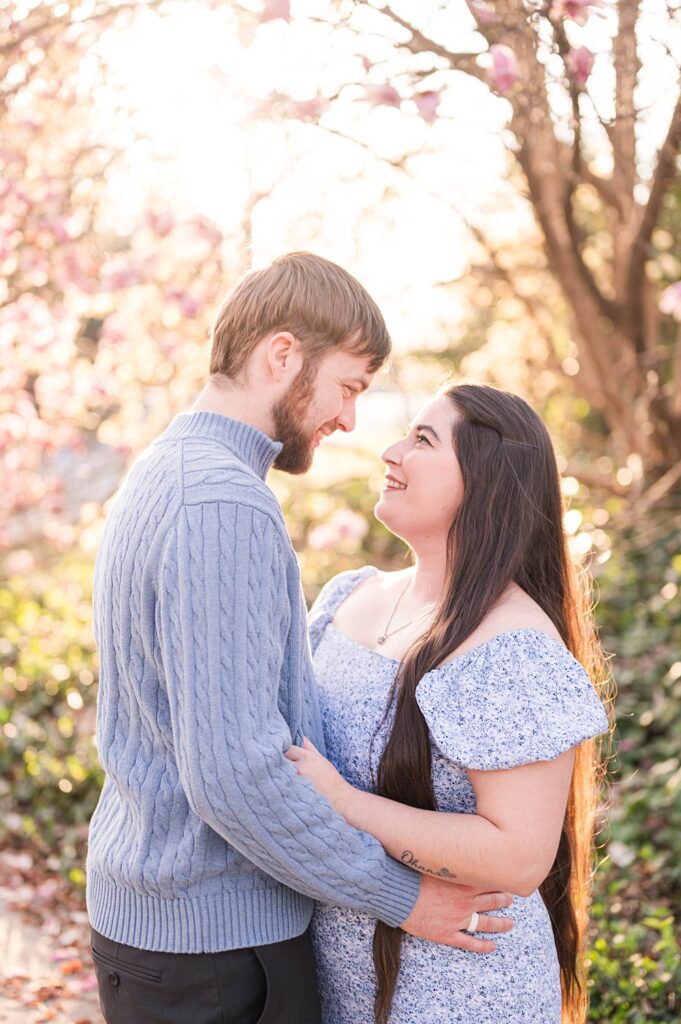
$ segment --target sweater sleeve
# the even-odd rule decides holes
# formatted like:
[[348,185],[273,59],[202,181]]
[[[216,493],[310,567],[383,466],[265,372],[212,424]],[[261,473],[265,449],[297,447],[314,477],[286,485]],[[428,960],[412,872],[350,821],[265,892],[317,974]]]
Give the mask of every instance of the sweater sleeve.
[[[171,712],[171,724],[181,782],[192,810],[245,857],[279,881],[314,898],[358,910],[397,927],[411,912],[419,891],[420,877],[389,857],[375,838],[351,828],[283,756],[292,738],[279,706],[281,673],[289,654],[286,642],[290,612],[286,564],[277,527],[267,513],[243,503],[223,501],[184,506],[166,544],[160,570],[159,627]],[[303,671],[304,662],[285,670]]]

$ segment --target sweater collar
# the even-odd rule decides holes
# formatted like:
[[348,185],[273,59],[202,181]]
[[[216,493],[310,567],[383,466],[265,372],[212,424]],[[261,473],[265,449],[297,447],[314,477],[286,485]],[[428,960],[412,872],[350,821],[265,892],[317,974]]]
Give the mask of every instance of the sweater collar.
[[283,446],[258,429],[244,422],[214,412],[198,411],[178,414],[163,434],[164,438],[199,437],[213,439],[226,447],[257,474],[263,480]]

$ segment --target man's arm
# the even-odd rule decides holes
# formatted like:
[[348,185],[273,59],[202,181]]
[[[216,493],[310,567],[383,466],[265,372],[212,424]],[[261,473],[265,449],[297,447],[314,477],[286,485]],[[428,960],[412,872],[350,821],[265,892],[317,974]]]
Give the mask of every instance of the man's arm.
[[[216,502],[183,506],[176,526],[165,547],[160,576],[159,619],[178,769],[191,808],[243,855],[278,880],[319,900],[359,909],[396,927],[411,914],[419,892],[420,877],[390,858],[375,839],[350,827],[283,756],[292,739],[279,707],[279,684],[287,647],[288,611],[286,563],[277,526],[267,514],[242,503]],[[288,672],[302,671],[300,663],[289,665]]]
[[423,810],[356,789],[342,778],[333,766],[307,741],[303,747],[292,747],[286,755],[350,824],[375,836],[390,854],[416,870],[431,876],[467,885],[505,888],[521,896],[529,896],[547,876],[555,859],[563,823],[574,762],[574,748],[570,749],[551,761],[537,762],[499,771],[469,771],[475,792],[477,809],[475,814]]

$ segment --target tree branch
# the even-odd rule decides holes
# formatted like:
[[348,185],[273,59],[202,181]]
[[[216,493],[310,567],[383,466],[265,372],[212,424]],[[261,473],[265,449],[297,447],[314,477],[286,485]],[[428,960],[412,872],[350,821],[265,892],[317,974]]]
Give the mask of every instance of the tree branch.
[[389,5],[377,10],[371,5],[364,3],[363,6],[368,6],[392,21],[410,34],[411,38],[408,44],[404,43],[398,45],[407,46],[411,53],[432,53],[446,60],[452,69],[465,72],[485,82],[485,73],[476,63],[477,54],[455,52],[425,34],[408,21],[400,16]]
[[644,264],[649,255],[648,248],[653,230],[657,222],[665,193],[675,176],[677,159],[681,145],[681,80],[680,91],[666,137],[659,151],[657,164],[651,184],[648,200],[642,213],[639,227],[633,244],[628,277],[629,288],[638,281],[643,271]]

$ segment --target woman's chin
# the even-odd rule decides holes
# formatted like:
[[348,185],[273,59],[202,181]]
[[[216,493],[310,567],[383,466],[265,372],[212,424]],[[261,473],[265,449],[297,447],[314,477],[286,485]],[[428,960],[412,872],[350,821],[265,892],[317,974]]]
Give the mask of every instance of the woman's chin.
[[381,495],[374,508],[374,516],[380,522],[391,532],[398,536],[401,536],[396,528],[398,524],[398,518],[395,514],[395,510],[390,508],[390,499]]

